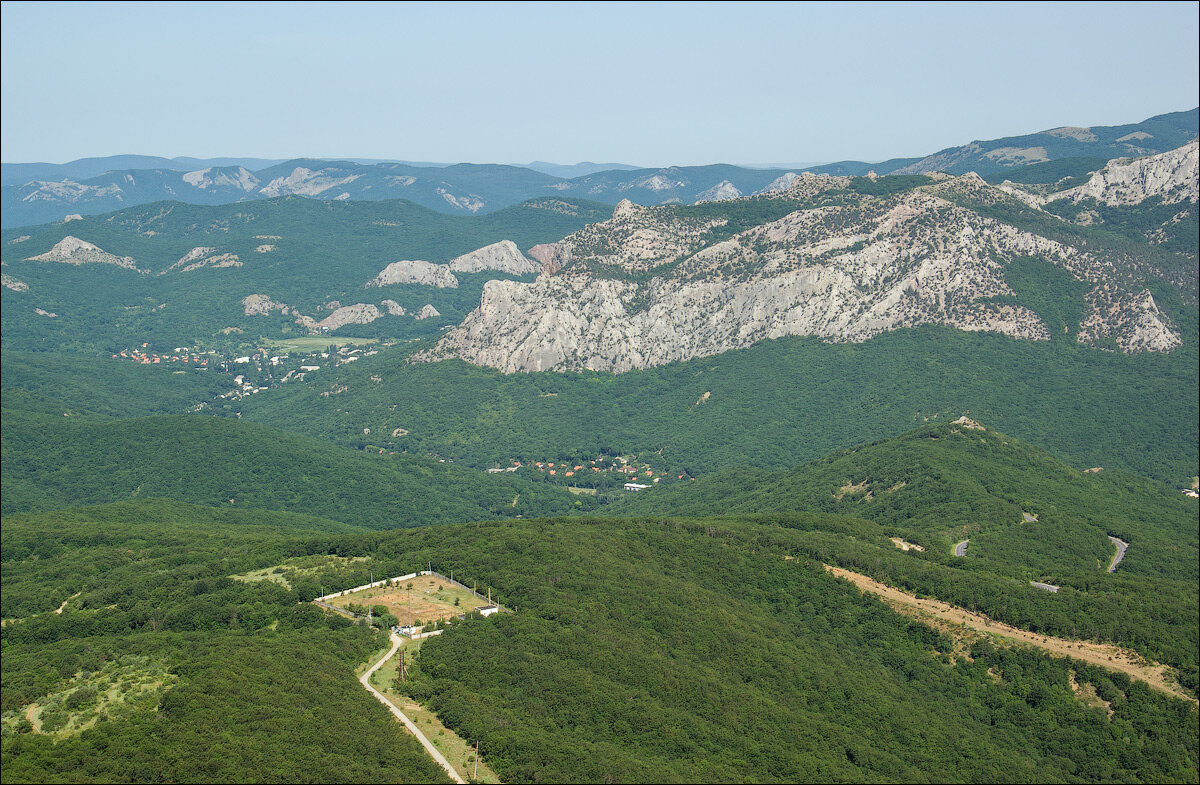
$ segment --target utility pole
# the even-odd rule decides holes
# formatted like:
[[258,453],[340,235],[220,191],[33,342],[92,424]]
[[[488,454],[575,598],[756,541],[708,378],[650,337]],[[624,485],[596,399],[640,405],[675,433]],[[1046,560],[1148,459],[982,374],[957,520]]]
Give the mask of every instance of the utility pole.
[[479,741],[477,740],[475,748],[475,753],[474,770],[473,781],[478,782],[478,773],[479,751]]

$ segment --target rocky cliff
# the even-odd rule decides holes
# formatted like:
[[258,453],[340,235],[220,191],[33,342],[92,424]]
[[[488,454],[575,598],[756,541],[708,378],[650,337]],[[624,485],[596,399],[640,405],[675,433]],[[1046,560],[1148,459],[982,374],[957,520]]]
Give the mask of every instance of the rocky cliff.
[[[534,249],[548,271],[534,283],[491,281],[485,286],[479,307],[420,359],[454,357],[507,372],[584,369],[620,372],[711,355],[782,336],[814,336],[834,341],[862,341],[887,330],[924,324],[940,324],[966,330],[986,330],[1033,341],[1051,338],[1047,327],[1034,312],[1017,303],[1004,275],[1008,263],[1022,256],[1039,258],[1089,285],[1083,322],[1077,326],[1080,342],[1113,342],[1125,351],[1167,351],[1180,344],[1179,335],[1145,288],[1116,260],[1000,222],[956,201],[962,194],[986,205],[1013,198],[972,174],[878,198],[849,191],[847,179],[807,175],[795,179],[787,189],[757,199],[793,198],[798,210],[731,234],[728,219],[716,213],[701,218],[672,207],[643,207],[622,201],[609,221],[591,225],[558,243]],[[733,207],[758,207],[754,199],[728,202]]]
[[1200,197],[1200,185],[1196,176],[1200,168],[1200,142],[1194,141],[1182,147],[1156,155],[1131,160],[1121,159],[1111,161],[1101,170],[1093,174],[1087,183],[1052,195],[1046,201],[1068,199],[1075,202],[1091,199],[1110,206],[1117,206],[1138,204],[1150,198],[1157,197],[1167,204],[1186,202],[1196,203]]
[[440,265],[420,260],[401,260],[390,264],[371,281],[366,284],[366,288],[400,284],[415,284],[432,286],[440,288],[457,288],[459,283],[447,264]]
[[525,256],[512,241],[504,240],[483,247],[458,257],[449,262],[448,267],[452,272],[469,274],[486,271],[494,271],[517,275],[535,274],[540,271],[541,265],[532,261]]

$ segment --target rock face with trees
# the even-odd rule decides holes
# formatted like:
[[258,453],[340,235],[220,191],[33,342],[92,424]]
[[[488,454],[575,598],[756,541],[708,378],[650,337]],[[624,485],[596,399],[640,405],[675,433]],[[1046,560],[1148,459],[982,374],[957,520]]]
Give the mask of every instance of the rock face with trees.
[[[712,355],[785,336],[813,336],[832,341],[860,342],[892,329],[928,324],[995,332],[1025,340],[1048,340],[1050,327],[1010,285],[1010,267],[1033,260],[1046,276],[1064,276],[1079,286],[1080,318],[1064,326],[1078,341],[1128,351],[1170,351],[1180,344],[1179,331],[1158,308],[1150,287],[1171,273],[1149,250],[1114,249],[1087,236],[1061,232],[1059,219],[1027,215],[1043,197],[993,185],[972,173],[957,177],[840,178],[806,175],[781,192],[690,207],[618,204],[610,220],[585,227],[556,244],[538,249],[538,258],[554,261],[535,282],[493,281],[485,285],[480,305],[422,359],[454,357],[507,372],[592,370],[622,372]],[[1120,204],[1167,198],[1195,202],[1195,144],[1150,159],[1108,167],[1085,185],[1092,200],[1120,191]]]

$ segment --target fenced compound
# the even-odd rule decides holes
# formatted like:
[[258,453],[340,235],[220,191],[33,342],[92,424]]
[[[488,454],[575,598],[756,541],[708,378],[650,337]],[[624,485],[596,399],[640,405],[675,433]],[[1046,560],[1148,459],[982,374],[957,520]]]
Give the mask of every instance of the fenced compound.
[[[490,589],[486,596],[473,587],[435,571],[426,570],[378,580],[359,586],[327,594],[312,600],[316,605],[356,620],[368,620],[370,615],[357,608],[346,607],[359,603],[364,606],[383,605],[396,619],[395,631],[413,640],[440,633],[442,630],[428,630],[429,623],[436,624],[474,612],[486,617],[497,613],[510,611],[493,601]],[[423,584],[414,588],[414,583]]]

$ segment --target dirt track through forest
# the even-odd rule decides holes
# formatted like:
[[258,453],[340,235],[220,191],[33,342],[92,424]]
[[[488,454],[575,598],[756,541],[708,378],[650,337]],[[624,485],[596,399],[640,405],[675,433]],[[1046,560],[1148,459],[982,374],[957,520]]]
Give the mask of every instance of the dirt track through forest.
[[856,585],[859,589],[880,596],[897,611],[909,615],[930,618],[939,622],[960,625],[994,636],[1034,647],[1058,657],[1067,657],[1123,673],[1163,693],[1195,703],[1197,699],[1192,697],[1177,684],[1167,677],[1167,666],[1149,662],[1136,653],[1112,644],[1073,640],[1037,634],[993,620],[981,614],[970,612],[935,599],[922,599],[879,582],[867,576],[837,567],[825,565],[827,571]]
[[435,747],[410,718],[406,715],[389,699],[370,684],[370,676],[393,656],[403,644],[403,640],[394,633],[390,633],[390,638],[393,644],[390,650],[385,654],[369,669],[360,676],[359,680],[365,688],[389,709],[396,718],[402,722],[405,726],[417,739],[426,751],[447,773],[454,782],[465,785],[465,782],[441,752]]

